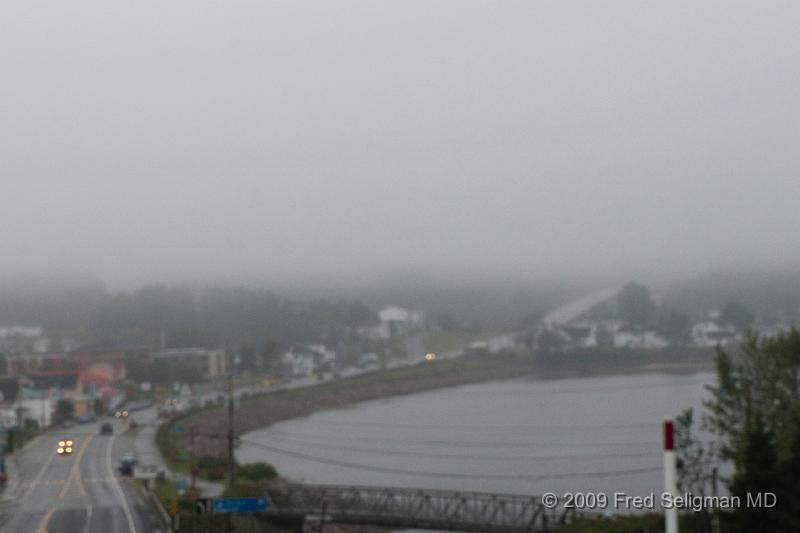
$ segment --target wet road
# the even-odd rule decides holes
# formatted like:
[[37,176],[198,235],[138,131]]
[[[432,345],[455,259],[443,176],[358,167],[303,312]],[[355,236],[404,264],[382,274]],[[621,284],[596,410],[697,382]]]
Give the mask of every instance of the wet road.
[[[134,451],[135,434],[124,432],[125,423],[114,419],[114,436],[99,435],[99,423],[80,425],[60,430],[52,430],[31,442],[15,455],[16,475],[0,499],[0,533],[32,532],[109,533],[145,533],[163,530],[158,518],[130,479],[120,477],[115,469],[121,456]],[[69,456],[56,455],[58,439],[73,439],[75,451]]]

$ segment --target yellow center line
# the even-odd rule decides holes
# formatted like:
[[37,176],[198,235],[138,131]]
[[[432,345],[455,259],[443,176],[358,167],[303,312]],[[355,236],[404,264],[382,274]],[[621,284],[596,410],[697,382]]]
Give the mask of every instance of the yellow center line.
[[41,520],[38,525],[38,533],[48,533],[47,525],[52,517],[56,509],[50,509],[46,513]]
[[59,495],[59,499],[64,499],[74,479],[76,479],[82,493],[85,495],[85,489],[82,482],[79,469],[82,458],[93,436],[91,435],[86,438],[77,454],[76,459],[66,482]]

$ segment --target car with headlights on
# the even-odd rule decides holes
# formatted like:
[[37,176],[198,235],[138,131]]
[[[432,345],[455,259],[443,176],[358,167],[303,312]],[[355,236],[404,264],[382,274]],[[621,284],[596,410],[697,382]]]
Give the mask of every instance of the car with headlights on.
[[58,445],[56,449],[57,455],[71,455],[73,451],[73,441],[69,439],[63,439],[58,441]]

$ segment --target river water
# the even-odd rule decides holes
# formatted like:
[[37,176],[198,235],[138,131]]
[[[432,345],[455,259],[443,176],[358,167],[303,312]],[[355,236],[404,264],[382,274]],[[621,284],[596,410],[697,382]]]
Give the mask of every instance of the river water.
[[321,412],[244,435],[237,456],[240,462],[266,461],[273,464],[284,477],[308,483],[410,487],[526,494],[572,491],[624,492],[633,496],[662,492],[661,423],[664,417],[677,415],[685,406],[699,408],[715,375],[706,372],[687,374],[643,374],[555,380],[526,379],[484,383],[362,403],[348,408]]

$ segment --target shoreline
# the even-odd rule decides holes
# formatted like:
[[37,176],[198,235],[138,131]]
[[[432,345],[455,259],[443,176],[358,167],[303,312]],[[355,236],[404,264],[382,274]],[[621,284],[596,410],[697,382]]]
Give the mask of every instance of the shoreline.
[[[234,424],[236,435],[267,428],[276,423],[308,416],[318,411],[348,407],[358,403],[477,383],[531,377],[548,380],[650,373],[690,373],[714,370],[713,352],[704,351],[687,355],[669,352],[604,355],[584,357],[580,354],[521,357],[506,355],[451,359],[407,367],[377,371],[300,388],[271,392],[242,399],[234,414]],[[204,428],[204,432],[222,434],[227,430],[226,409],[215,407],[200,410],[172,420],[164,424],[170,441],[184,449],[189,448],[188,435],[175,435],[170,429],[174,425],[196,425]],[[227,452],[223,442],[209,442],[204,447],[208,455],[224,457]]]

